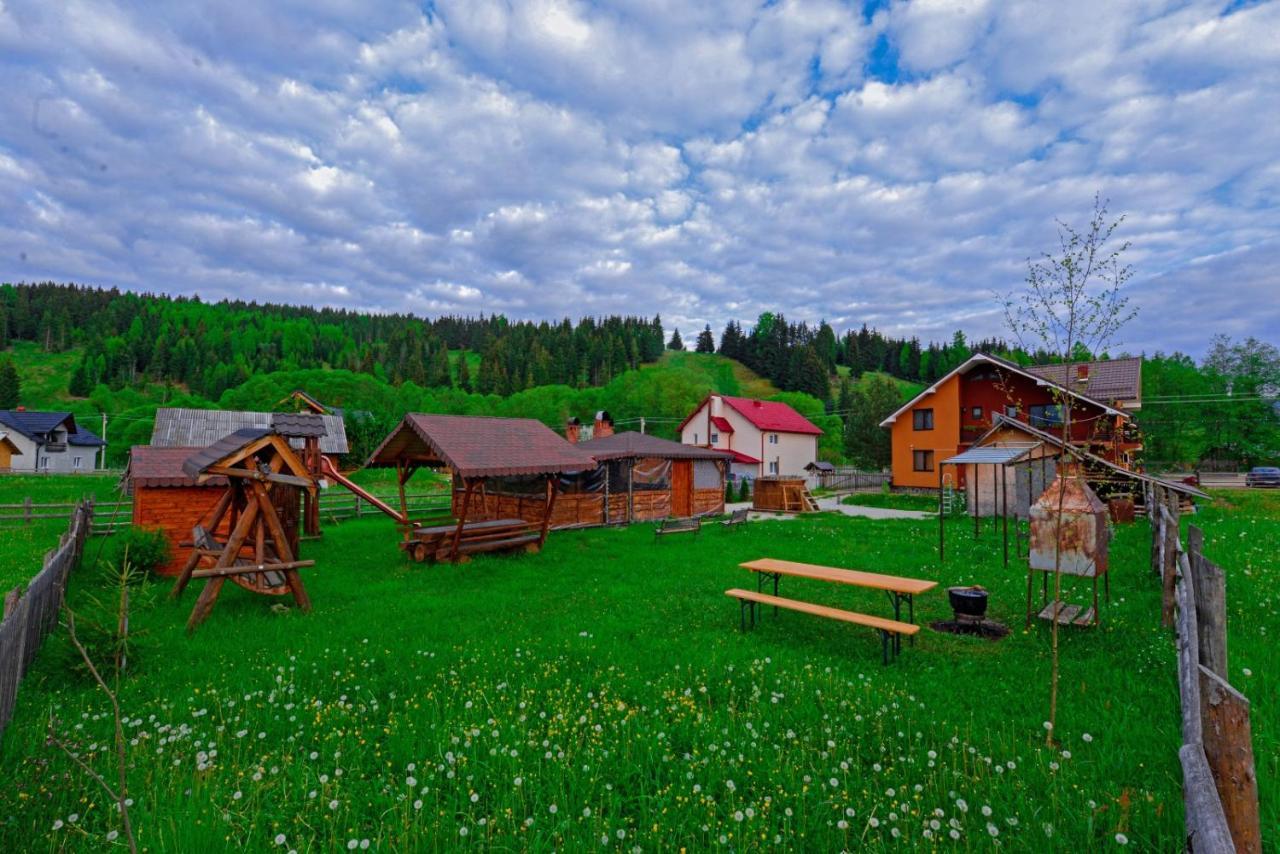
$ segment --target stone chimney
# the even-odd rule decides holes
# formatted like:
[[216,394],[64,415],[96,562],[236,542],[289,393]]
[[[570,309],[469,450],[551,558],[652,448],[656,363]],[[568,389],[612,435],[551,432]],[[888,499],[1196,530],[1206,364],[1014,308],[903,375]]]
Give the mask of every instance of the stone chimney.
[[581,425],[578,418],[574,417],[570,417],[567,422],[565,428],[565,437],[568,442],[572,444],[576,444],[580,441],[581,431]]
[[609,413],[605,410],[601,410],[596,413],[594,427],[593,438],[603,438],[613,435],[613,420]]

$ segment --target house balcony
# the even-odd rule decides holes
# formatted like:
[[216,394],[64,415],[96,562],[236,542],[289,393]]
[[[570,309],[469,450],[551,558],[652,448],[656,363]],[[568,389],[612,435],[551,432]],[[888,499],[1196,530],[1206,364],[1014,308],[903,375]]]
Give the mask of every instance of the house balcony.
[[68,446],[66,442],[48,442],[43,446],[43,450],[47,453],[61,453],[66,451]]

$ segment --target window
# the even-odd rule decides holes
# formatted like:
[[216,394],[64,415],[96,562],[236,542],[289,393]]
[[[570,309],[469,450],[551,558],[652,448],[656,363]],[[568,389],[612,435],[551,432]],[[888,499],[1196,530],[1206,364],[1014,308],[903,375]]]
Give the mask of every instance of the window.
[[73,456],[73,468],[76,470],[80,470],[82,467],[83,456]]
[[913,410],[913,429],[917,431],[930,430],[934,429],[934,411],[931,409],[919,409]]
[[769,462],[768,468],[769,474],[774,475],[778,474],[779,470],[779,464],[777,460]]
[[913,470],[919,472],[929,472],[934,470],[934,452],[930,450],[915,450],[913,453]]
[[770,433],[768,439],[769,444],[774,444],[774,445],[778,444],[778,434],[774,433]]
[[1018,414],[1018,405],[1006,405],[1004,409],[1004,414],[1008,417],[1012,418],[1016,418]]
[[1062,406],[1055,404],[1033,405],[1029,407],[1029,423],[1035,427],[1052,427],[1062,425],[1063,421]]
[[699,442],[699,434],[695,432],[693,435],[693,439],[692,444],[697,445]]
[[50,466],[50,461],[49,457],[45,456],[40,459],[40,468],[45,471],[49,470]]
[[971,408],[971,420],[981,420],[983,417],[983,407],[979,406],[975,406]]
[[718,444],[719,440],[719,433],[710,433],[710,444],[714,445]]

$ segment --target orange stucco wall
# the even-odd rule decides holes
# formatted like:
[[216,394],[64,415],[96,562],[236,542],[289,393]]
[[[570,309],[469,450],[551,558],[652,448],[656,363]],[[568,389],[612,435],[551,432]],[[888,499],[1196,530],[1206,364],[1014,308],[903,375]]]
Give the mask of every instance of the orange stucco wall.
[[[956,375],[943,382],[934,394],[925,396],[914,407],[903,412],[891,427],[893,485],[901,487],[938,487],[938,466],[942,460],[956,453],[960,437],[960,377]],[[913,472],[913,454],[915,450],[934,450],[934,470],[929,472]],[[932,409],[934,413],[934,429],[925,431],[913,430],[914,417],[912,413],[916,409]]]

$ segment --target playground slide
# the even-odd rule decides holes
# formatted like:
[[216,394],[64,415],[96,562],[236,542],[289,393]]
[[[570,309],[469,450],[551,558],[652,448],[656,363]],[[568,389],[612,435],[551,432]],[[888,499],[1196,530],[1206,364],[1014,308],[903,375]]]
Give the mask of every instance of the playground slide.
[[341,474],[331,459],[321,455],[321,471],[324,476],[342,486],[401,524],[409,524],[409,520],[397,510],[368,492]]

